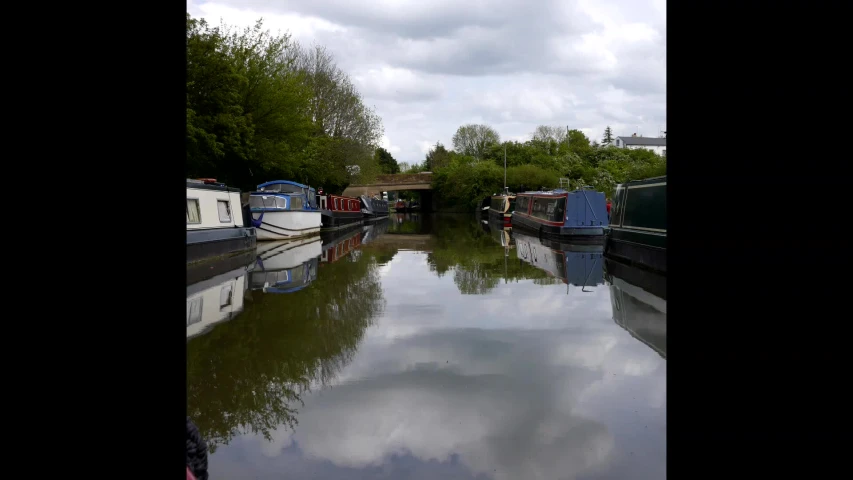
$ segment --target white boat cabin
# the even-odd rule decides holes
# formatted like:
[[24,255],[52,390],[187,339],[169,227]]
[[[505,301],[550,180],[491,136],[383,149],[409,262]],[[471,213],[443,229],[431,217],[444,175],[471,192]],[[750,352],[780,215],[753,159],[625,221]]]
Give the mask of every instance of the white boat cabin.
[[216,183],[215,179],[203,179],[197,180],[187,179],[187,197],[186,202],[187,230],[194,230],[244,227],[244,221],[242,213],[239,189],[228,187],[220,183]]

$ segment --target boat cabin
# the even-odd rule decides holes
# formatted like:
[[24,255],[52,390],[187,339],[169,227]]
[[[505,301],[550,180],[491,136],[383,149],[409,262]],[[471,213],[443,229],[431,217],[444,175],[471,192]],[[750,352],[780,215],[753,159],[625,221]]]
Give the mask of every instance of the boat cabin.
[[517,198],[515,194],[503,194],[492,196],[489,211],[489,215],[500,217],[505,224],[504,227],[511,227],[511,219],[513,212],[516,208]]
[[608,226],[605,195],[601,192],[582,189],[569,192],[560,189],[552,191],[546,191],[526,192],[517,194],[515,209],[513,216],[514,225],[517,217],[526,226],[535,227],[539,225],[574,230],[588,228],[594,228],[598,230]]
[[277,180],[264,183],[257,186],[257,191],[251,193],[249,197],[249,205],[252,212],[305,210],[309,211],[318,210],[315,189],[303,184],[285,180]]
[[221,183],[217,183],[215,179],[186,179],[187,192],[186,201],[187,230],[194,230],[244,227],[244,223],[240,200],[240,190],[228,187]]
[[356,198],[321,193],[317,196],[319,208],[322,210],[327,210],[337,212],[361,212],[361,206],[360,201]]

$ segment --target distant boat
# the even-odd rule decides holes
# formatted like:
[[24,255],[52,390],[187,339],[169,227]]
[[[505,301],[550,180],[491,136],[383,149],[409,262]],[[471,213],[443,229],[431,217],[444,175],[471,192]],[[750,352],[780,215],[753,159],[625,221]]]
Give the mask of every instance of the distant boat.
[[239,189],[229,187],[212,179],[186,179],[186,192],[187,264],[253,250],[256,246],[256,229],[245,224]]
[[389,215],[389,206],[388,202],[379,198],[370,197],[366,195],[361,195],[359,198],[361,202],[361,210],[364,216],[364,221],[371,221],[383,218],[387,218]]
[[655,271],[666,274],[666,248],[667,230],[666,207],[666,175],[618,185],[612,206],[610,227],[607,236],[605,254],[609,257]]
[[545,236],[600,243],[604,241],[604,229],[609,226],[604,193],[581,188],[573,191],[558,189],[551,191],[536,191],[517,194],[515,209],[512,215],[512,226],[536,232],[541,236]]
[[395,212],[403,213],[407,211],[408,210],[408,206],[404,200],[399,200],[394,204]]
[[488,211],[490,219],[497,221],[504,227],[512,227],[511,219],[516,206],[516,195],[508,192],[506,189],[504,193],[490,197],[490,205]]
[[315,189],[302,184],[285,180],[277,180],[258,185],[257,191],[251,193],[249,199],[249,205],[252,217],[252,224],[258,229],[258,240],[270,241],[292,239],[319,234],[322,222],[321,215],[317,202]]

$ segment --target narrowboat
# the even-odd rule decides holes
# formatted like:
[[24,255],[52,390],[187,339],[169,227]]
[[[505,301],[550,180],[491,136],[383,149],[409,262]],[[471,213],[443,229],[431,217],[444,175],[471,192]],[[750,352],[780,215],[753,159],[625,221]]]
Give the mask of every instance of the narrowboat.
[[558,189],[551,191],[539,191],[519,193],[516,195],[515,208],[511,216],[511,223],[514,228],[521,228],[538,233],[540,235],[596,243],[604,243],[604,230],[608,225],[606,202],[604,193],[581,188],[573,191]]
[[402,213],[406,212],[408,208],[406,201],[402,200],[397,200],[394,206],[395,210],[395,212]]
[[512,227],[512,216],[516,206],[516,195],[506,192],[500,195],[495,195],[490,198],[490,207],[488,211],[489,215],[490,221],[494,220],[500,223],[504,227]]
[[[248,266],[252,262],[246,263],[244,257],[236,267],[219,273],[214,276],[187,286],[187,299],[186,303],[187,325],[186,336],[187,340],[206,333],[219,324],[233,319],[243,311],[245,294],[247,289],[247,282]],[[230,259],[224,261],[225,269],[231,266]],[[213,267],[219,269],[218,265]]]
[[317,204],[316,193],[314,189],[302,184],[285,180],[275,180],[258,185],[257,191],[251,192],[249,199],[249,206],[252,218],[252,224],[257,230],[257,237],[259,241],[274,241],[292,239],[319,234],[322,223],[322,216]]
[[318,236],[289,241],[260,244],[256,263],[250,274],[250,289],[255,290],[261,290],[265,293],[290,293],[298,291],[306,287],[317,278],[317,269],[322,251],[322,239]]
[[322,188],[318,196],[318,202],[321,213],[321,231],[328,231],[339,230],[357,225],[362,223],[364,218],[361,208],[361,203],[358,198],[327,194],[323,193]]
[[624,183],[617,186],[612,205],[610,227],[607,233],[605,254],[609,257],[666,275],[666,248],[667,228],[666,205],[666,176],[662,176]]
[[609,285],[614,322],[626,330],[634,337],[658,353],[662,357],[666,359],[666,276],[624,263],[605,258],[604,267],[606,281]]
[[212,179],[187,179],[186,215],[187,229],[187,263],[191,264],[204,260],[210,260],[253,250],[256,246],[256,229],[246,225],[241,206],[239,189],[229,187]]
[[603,245],[575,244],[556,242],[529,236],[514,230],[512,235],[516,247],[517,257],[521,260],[534,266],[569,285],[588,287],[604,284],[603,267]]
[[478,211],[483,213],[484,214],[488,214],[488,212],[491,206],[491,196],[488,196],[483,198],[480,202],[478,209]]
[[389,205],[387,201],[365,195],[361,195],[359,198],[361,202],[361,206],[365,221],[371,221],[383,218],[387,218],[389,215]]

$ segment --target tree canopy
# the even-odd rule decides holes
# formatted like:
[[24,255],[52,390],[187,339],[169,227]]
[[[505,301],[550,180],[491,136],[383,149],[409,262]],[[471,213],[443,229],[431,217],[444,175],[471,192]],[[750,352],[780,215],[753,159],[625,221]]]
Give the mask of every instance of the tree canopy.
[[333,55],[322,46],[302,47],[288,33],[274,34],[264,29],[262,19],[252,27],[240,30],[224,24],[214,27],[202,19],[194,19],[187,13],[187,176],[192,177],[212,177],[243,190],[253,190],[257,184],[274,179],[287,179],[325,187],[330,192],[340,191],[353,182],[368,182],[383,170],[378,161],[377,146],[383,132],[381,119],[373,109],[368,108],[347,74],[337,67]]

